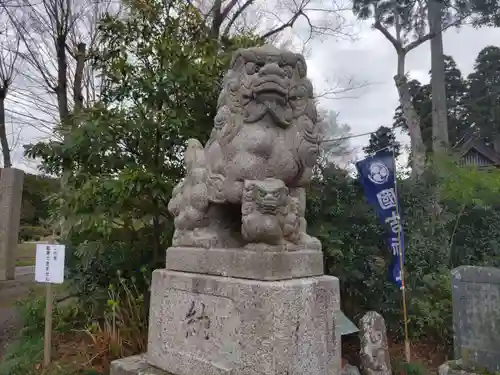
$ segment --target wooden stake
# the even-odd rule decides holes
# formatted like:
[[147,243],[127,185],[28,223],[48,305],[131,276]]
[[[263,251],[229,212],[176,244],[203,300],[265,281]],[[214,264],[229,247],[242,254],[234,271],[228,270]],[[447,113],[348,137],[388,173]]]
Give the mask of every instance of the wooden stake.
[[46,300],[45,323],[44,346],[44,366],[46,367],[50,364],[51,360],[51,353],[52,345],[51,341],[52,335],[52,322],[53,306],[53,302],[52,283],[46,283]]
[[[52,341],[52,332],[53,310],[53,296],[52,285],[49,281],[46,285],[46,300],[45,321],[44,344],[44,367],[48,367],[51,363]],[[55,237],[55,230],[53,229],[51,238],[49,242],[51,244],[56,244]]]

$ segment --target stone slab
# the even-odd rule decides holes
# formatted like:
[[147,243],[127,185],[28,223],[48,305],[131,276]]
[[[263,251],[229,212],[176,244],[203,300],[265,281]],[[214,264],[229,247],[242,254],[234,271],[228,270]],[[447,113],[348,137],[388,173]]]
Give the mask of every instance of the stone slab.
[[174,375],[172,374],[153,367],[148,364],[147,360],[147,356],[144,354],[138,355],[120,359],[111,362],[110,371],[110,375]]
[[455,359],[460,359],[467,368],[480,368],[495,372],[500,371],[500,337],[498,329],[500,325],[500,269],[496,268],[468,266],[463,266],[452,270],[453,323],[454,327],[454,341]]
[[325,276],[279,281],[261,281],[179,272],[168,270],[155,270],[153,274],[152,283],[148,349],[148,361],[150,365],[177,375],[336,375],[340,372],[340,333],[335,329],[340,296],[338,278]]
[[0,280],[11,280],[15,278],[15,250],[17,246],[19,233],[23,187],[24,175],[24,171],[13,168],[5,168],[0,170]]
[[324,268],[323,255],[321,251],[307,250],[284,252],[270,252],[239,249],[210,249],[179,247],[172,247],[167,250],[166,261],[166,269],[177,271],[260,280],[281,280],[324,275]]

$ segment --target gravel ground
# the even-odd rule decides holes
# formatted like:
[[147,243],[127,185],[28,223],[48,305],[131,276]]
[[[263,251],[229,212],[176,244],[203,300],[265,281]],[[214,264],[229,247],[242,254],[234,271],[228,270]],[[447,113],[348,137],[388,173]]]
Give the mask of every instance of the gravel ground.
[[6,346],[16,335],[22,327],[21,322],[14,307],[16,301],[25,297],[28,295],[30,288],[34,286],[33,275],[27,274],[22,274],[17,277],[15,281],[0,281],[0,361]]

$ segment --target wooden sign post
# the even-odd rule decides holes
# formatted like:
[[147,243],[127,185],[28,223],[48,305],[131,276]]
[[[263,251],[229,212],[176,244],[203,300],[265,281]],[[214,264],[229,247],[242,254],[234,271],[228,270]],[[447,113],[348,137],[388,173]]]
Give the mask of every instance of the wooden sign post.
[[46,367],[50,364],[51,358],[51,350],[52,346],[51,342],[52,334],[53,291],[52,290],[52,284],[63,284],[64,278],[65,246],[52,244],[37,244],[36,252],[35,281],[46,284],[46,300],[45,323],[44,350],[44,366]]

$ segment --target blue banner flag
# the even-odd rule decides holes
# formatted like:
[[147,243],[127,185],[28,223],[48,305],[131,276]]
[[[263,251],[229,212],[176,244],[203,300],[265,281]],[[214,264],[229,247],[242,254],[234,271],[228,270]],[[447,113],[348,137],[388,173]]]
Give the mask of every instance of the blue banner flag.
[[389,280],[401,288],[402,287],[401,268],[401,264],[404,258],[404,247],[402,222],[400,216],[401,210],[396,188],[394,155],[392,151],[382,151],[356,163],[356,167],[359,174],[359,179],[364,189],[365,196],[370,204],[375,208],[378,217],[382,224],[386,229],[386,239],[391,256],[391,261],[388,272],[389,274]]

